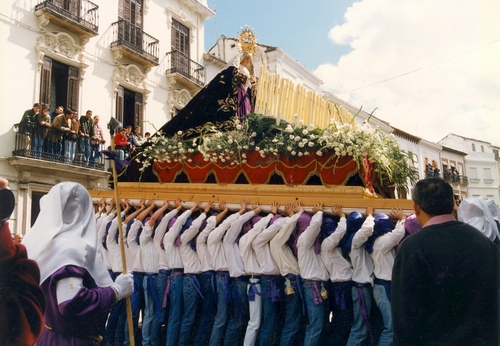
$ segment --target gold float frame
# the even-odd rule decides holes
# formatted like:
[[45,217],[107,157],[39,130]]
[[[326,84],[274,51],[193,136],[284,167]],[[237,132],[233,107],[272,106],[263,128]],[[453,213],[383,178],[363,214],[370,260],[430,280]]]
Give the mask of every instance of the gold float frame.
[[[154,200],[157,205],[161,205],[165,199],[171,201],[179,197],[184,204],[188,205],[196,201],[206,202],[211,201],[225,201],[229,208],[237,211],[241,200],[245,200],[249,205],[255,203],[259,204],[264,212],[270,211],[270,205],[275,201],[279,202],[282,206],[287,203],[300,202],[306,211],[310,210],[318,202],[324,203],[324,210],[327,214],[333,205],[340,204],[346,212],[355,211],[363,212],[368,207],[374,208],[376,213],[389,213],[392,208],[402,208],[407,215],[413,213],[413,201],[406,199],[390,199],[382,198],[369,192],[366,188],[355,186],[314,186],[304,185],[298,186],[268,185],[257,185],[237,184],[223,185],[212,183],[151,183],[123,182],[118,184],[119,192],[119,198],[127,199],[138,202],[141,198]],[[109,199],[114,198],[114,190],[91,190],[89,192],[94,201],[104,198]]]

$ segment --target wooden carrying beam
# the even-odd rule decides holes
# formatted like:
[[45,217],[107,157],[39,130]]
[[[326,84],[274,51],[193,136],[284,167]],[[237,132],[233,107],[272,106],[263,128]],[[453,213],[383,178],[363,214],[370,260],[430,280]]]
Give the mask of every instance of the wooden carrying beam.
[[[173,200],[179,197],[187,205],[199,200],[203,202],[212,201],[225,201],[230,210],[238,210],[241,199],[250,204],[256,203],[260,205],[264,212],[270,212],[270,203],[277,201],[282,205],[299,201],[307,212],[311,210],[313,206],[319,202],[324,203],[324,211],[328,213],[333,205],[340,204],[346,212],[355,211],[364,212],[365,207],[373,207],[376,213],[389,213],[392,208],[402,208],[407,215],[413,213],[413,201],[404,199],[388,199],[380,198],[372,194],[366,188],[355,186],[296,186],[292,187],[279,185],[244,185],[235,184],[229,185],[177,183],[135,183],[118,183],[119,191],[119,198],[125,198],[137,202],[141,199],[155,200],[158,205],[162,204],[164,200]],[[88,191],[95,201],[103,197],[107,199],[115,198],[113,190],[93,190]]]

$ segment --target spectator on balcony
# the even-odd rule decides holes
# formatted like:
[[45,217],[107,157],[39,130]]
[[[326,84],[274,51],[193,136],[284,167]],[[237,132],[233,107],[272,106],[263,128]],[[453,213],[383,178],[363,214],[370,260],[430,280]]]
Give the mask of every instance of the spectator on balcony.
[[98,162],[99,158],[100,145],[106,144],[103,136],[103,132],[101,127],[99,124],[99,119],[100,121],[99,115],[95,115],[93,119],[94,132],[94,136],[92,137],[90,141],[91,145],[91,163],[95,165]]
[[52,121],[59,115],[64,113],[64,107],[62,106],[57,106],[55,110],[51,114],[51,121]]
[[141,128],[138,126],[137,125],[134,129],[134,133],[132,135],[132,143],[134,147],[138,147],[142,145],[145,141],[146,139],[141,136],[140,131],[141,133]]
[[43,144],[46,136],[51,125],[51,121],[48,107],[43,107],[42,112],[37,114],[35,118],[35,123],[33,141],[33,150],[36,157],[40,158],[43,150]]
[[128,126],[125,126],[127,141],[129,149],[130,154],[131,153],[135,150],[135,146],[133,141],[132,126],[130,125],[126,125]]
[[40,105],[37,103],[35,103],[32,108],[25,111],[19,124],[19,133],[24,138],[25,149],[31,149],[31,137],[33,133],[34,122],[36,121],[36,117],[40,111]]
[[63,135],[71,130],[68,126],[68,120],[70,120],[72,116],[72,111],[68,109],[62,114],[56,116],[49,131],[47,136],[48,140],[48,152],[57,156],[58,158],[62,153],[62,147]]
[[82,165],[87,166],[91,155],[91,149],[90,138],[94,136],[94,129],[92,117],[92,111],[87,109],[85,116],[81,116],[79,121],[80,123],[79,136],[80,134],[79,143],[79,154],[82,158]]
[[127,141],[126,130],[125,128],[120,128],[114,137],[115,145],[115,149],[119,159],[123,160],[127,157],[128,157],[129,146]]
[[80,123],[77,118],[77,111],[73,109],[70,119],[67,120],[70,131],[66,132],[64,136],[64,154],[66,163],[71,164],[75,158],[75,154],[76,146],[79,136],[78,134],[80,126]]

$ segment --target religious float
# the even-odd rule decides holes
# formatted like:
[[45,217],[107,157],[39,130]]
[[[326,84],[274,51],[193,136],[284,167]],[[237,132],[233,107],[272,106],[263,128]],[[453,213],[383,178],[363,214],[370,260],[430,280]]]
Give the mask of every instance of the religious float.
[[[341,204],[347,212],[372,207],[379,212],[388,213],[391,208],[399,207],[410,212],[412,208],[412,201],[404,199],[395,199],[397,190],[404,195],[409,183],[416,180],[415,172],[410,169],[410,156],[401,150],[392,135],[386,135],[367,121],[361,124],[356,123],[355,117],[344,108],[324,99],[320,95],[276,74],[270,74],[265,65],[261,66],[256,85],[245,90],[252,107],[244,111],[242,89],[248,79],[242,72],[240,64],[245,55],[255,53],[256,42],[254,32],[247,27],[241,30],[239,38],[241,53],[150,139],[133,158],[117,184],[119,198],[128,198],[133,200],[152,199],[159,202],[180,197],[187,205],[195,201],[225,201],[230,208],[238,209],[240,200],[260,204],[265,212],[274,200],[282,204],[299,201],[306,211],[319,202],[323,202],[327,213],[334,204]],[[90,192],[95,199],[103,197],[114,198],[112,190]],[[251,63],[247,70],[253,71]]]

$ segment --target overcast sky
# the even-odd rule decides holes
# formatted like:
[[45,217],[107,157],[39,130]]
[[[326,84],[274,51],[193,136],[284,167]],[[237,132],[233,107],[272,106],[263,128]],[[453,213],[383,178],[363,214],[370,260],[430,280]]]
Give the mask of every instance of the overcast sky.
[[216,16],[205,24],[205,50],[209,49],[220,35],[235,37],[242,26],[248,25],[254,29],[259,43],[279,47],[323,80],[323,89],[368,112],[375,110],[374,115],[405,131],[428,140],[436,142],[450,133],[486,141],[500,147],[500,1],[494,0],[367,0],[359,1],[337,0],[333,1],[313,0],[307,1],[265,0],[240,1],[228,0],[208,0],[208,6],[216,10]]

